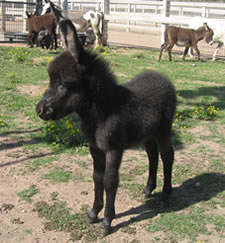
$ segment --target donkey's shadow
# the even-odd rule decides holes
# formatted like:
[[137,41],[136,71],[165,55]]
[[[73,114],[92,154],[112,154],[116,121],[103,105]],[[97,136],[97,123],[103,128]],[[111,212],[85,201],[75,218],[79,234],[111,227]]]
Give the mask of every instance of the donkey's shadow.
[[179,211],[192,205],[202,201],[207,201],[214,197],[219,193],[225,190],[225,174],[215,173],[205,173],[192,178],[187,180],[181,185],[173,188],[173,193],[170,200],[170,205],[166,208],[160,208],[160,197],[161,193],[156,193],[147,201],[143,204],[135,208],[133,208],[122,213],[117,214],[115,218],[120,218],[125,216],[129,216],[136,215],[128,220],[120,223],[116,225],[112,228],[112,232],[116,232],[121,228],[128,226],[134,222],[139,222],[143,220],[157,216],[159,213]]

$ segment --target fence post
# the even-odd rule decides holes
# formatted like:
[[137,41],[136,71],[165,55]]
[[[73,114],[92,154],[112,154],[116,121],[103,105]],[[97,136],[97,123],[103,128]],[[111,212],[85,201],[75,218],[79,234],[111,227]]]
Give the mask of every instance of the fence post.
[[102,7],[102,12],[105,14],[103,15],[108,15],[109,14],[109,10],[110,2],[109,0],[103,0],[102,2],[103,6]]
[[4,33],[6,30],[6,21],[5,23],[6,19],[5,20],[6,16],[6,5],[5,0],[2,0],[2,1],[1,5],[2,3],[1,13],[0,32]]
[[[103,31],[102,44],[105,45],[109,45],[107,44],[108,36],[108,20],[106,19],[104,19],[103,26]],[[102,0],[102,5],[103,3],[102,9],[102,13],[103,11],[104,15],[109,15],[110,5],[110,0]]]
[[[162,14],[162,18],[165,18],[170,16],[170,4],[171,0],[163,0],[162,11],[161,16]],[[165,29],[167,24],[163,23],[161,27],[161,44],[165,43],[164,42],[164,35]]]
[[65,12],[66,17],[67,16],[68,10],[68,1],[67,0],[63,0],[63,9]]

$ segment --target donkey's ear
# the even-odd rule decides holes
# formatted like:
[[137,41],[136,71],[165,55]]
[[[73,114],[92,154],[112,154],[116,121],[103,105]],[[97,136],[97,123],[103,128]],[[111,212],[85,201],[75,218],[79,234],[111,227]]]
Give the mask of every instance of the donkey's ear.
[[27,12],[29,11],[26,11],[26,14],[29,19],[31,16],[32,15]]
[[77,34],[77,32],[72,22],[68,19],[60,21],[59,26],[60,24],[60,29],[63,35],[64,41],[64,45],[65,45],[67,49],[78,63],[80,63],[79,62],[84,51],[82,44],[81,44]]
[[203,24],[203,25],[206,31],[210,31],[210,29],[206,22],[204,23]]

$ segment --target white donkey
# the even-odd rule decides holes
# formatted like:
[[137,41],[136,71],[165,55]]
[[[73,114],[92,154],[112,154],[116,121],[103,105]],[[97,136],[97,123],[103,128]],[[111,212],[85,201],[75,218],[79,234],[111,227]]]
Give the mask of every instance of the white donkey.
[[[207,23],[209,27],[213,30],[214,33],[213,38],[213,42],[209,44],[217,43],[218,44],[214,53],[213,54],[212,59],[213,61],[216,60],[216,55],[217,55],[219,51],[225,43],[225,21],[216,19],[210,19],[202,17],[192,17],[189,23],[189,28],[196,29],[203,25],[203,23]],[[189,53],[191,56],[192,54],[189,51]],[[188,50],[190,51],[190,49]]]
[[[76,28],[78,32],[82,32],[87,31],[89,27],[93,30],[95,37],[95,46],[96,48],[99,44],[103,44],[103,30],[104,14],[101,12],[92,10],[88,10],[90,11],[85,12],[82,16],[76,19],[72,19],[72,21]],[[45,0],[45,3],[42,10],[41,15],[48,13],[52,13],[56,15],[58,21],[65,17],[65,16],[62,9],[49,0]]]

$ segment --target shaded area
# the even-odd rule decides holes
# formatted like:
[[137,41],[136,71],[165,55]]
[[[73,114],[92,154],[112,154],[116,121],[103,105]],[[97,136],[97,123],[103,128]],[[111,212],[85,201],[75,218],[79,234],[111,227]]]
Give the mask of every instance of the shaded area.
[[[186,99],[187,99],[187,103],[191,105],[195,105],[196,103],[196,101],[191,99],[193,99],[193,98],[206,96],[210,97],[214,97],[218,100],[210,103],[221,109],[225,109],[225,98],[224,100],[225,94],[225,86],[211,86],[209,87],[201,87],[195,90],[178,90],[176,91],[180,94],[178,95],[181,96]],[[199,105],[205,105],[205,102],[200,103],[198,102]],[[192,100],[193,101],[188,101],[188,100]]]
[[[161,213],[170,212],[174,212],[182,210],[190,206],[203,201],[207,201],[214,197],[219,193],[225,191],[225,174],[215,173],[205,173],[194,177],[187,180],[181,185],[173,188],[173,193],[170,200],[170,204],[168,208],[160,208],[160,199],[161,193],[156,193],[145,203],[135,208],[131,209],[119,214],[117,214],[115,218],[120,218],[126,216],[133,216],[128,220],[120,223],[113,227],[112,232],[116,232],[121,228],[126,227],[135,222],[139,222],[146,219],[152,218],[156,216]],[[196,187],[196,182],[200,183],[201,187]]]
[[1,133],[0,136],[1,137],[7,136],[13,134],[26,134],[40,131],[42,129],[40,128],[36,129],[28,130],[18,130],[5,132]]
[[10,149],[18,147],[21,147],[25,145],[32,145],[40,143],[40,139],[31,139],[29,140],[23,140],[17,141],[10,143],[1,143],[0,147],[0,151],[3,150]]
[[53,155],[53,153],[40,153],[42,154],[38,154],[30,156],[27,157],[19,160],[16,160],[8,162],[1,164],[0,163],[0,167],[4,167],[9,166],[23,162],[28,161],[26,160],[32,159],[41,158],[46,156]]

